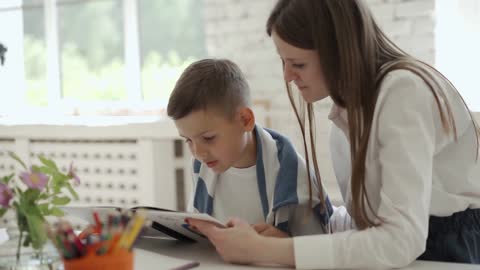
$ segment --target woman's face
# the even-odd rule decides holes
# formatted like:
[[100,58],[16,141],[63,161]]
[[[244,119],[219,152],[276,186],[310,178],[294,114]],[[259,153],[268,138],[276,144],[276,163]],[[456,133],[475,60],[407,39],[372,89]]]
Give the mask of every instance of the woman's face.
[[281,58],[283,63],[284,77],[287,82],[294,82],[305,101],[311,103],[322,99],[330,95],[327,88],[317,51],[313,50],[308,50],[295,47],[287,43],[278,36],[274,30],[271,35],[277,51]]

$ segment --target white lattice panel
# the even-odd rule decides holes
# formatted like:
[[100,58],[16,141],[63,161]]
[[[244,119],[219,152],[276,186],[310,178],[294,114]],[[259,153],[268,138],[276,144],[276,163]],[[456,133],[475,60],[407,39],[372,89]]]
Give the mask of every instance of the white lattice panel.
[[73,161],[79,176],[81,176],[81,185],[76,189],[79,193],[80,201],[76,202],[77,205],[111,205],[129,207],[135,205],[155,205],[152,187],[154,180],[141,177],[140,171],[142,170],[139,157],[143,154],[139,152],[139,146],[137,140],[111,140],[107,141],[103,140],[71,140],[43,141],[35,140],[30,143],[30,157],[36,157],[42,154],[55,160],[62,170],[67,171],[71,161]]
[[[14,139],[8,138],[0,138],[0,177],[8,175],[15,172],[15,168],[16,166],[15,161],[8,156],[8,151],[14,151],[15,147],[15,143]],[[0,223],[0,228],[3,227],[7,228],[11,230],[16,227],[14,216],[14,212],[10,212],[1,218]]]
[[[2,152],[13,151],[23,159],[27,164],[38,163],[38,155],[44,155],[54,160],[63,171],[67,171],[72,161],[77,169],[77,173],[81,179],[81,185],[76,188],[79,194],[80,200],[72,203],[74,205],[103,205],[128,207],[140,205],[154,206],[173,209],[185,209],[185,195],[188,191],[188,183],[185,183],[186,178],[190,178],[190,174],[185,172],[185,166],[190,166],[183,142],[178,140],[175,128],[171,122],[165,121],[141,124],[129,124],[113,126],[80,126],[36,125],[0,126],[0,144]],[[0,157],[0,172],[4,173],[8,169],[15,163],[3,153]]]
[[9,150],[10,151],[14,151],[15,143],[14,139],[0,138],[0,176],[6,175],[11,173],[14,172],[15,166],[14,162],[13,161],[8,155]]

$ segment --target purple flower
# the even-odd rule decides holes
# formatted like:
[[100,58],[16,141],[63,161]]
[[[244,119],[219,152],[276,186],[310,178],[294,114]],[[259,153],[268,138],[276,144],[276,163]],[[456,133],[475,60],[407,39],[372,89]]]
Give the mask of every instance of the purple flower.
[[49,178],[45,174],[37,172],[22,172],[20,176],[21,180],[30,188],[34,188],[40,190],[41,190],[45,187],[47,183]]
[[10,201],[13,197],[13,193],[11,189],[6,185],[2,183],[0,183],[0,205],[4,208],[8,208],[9,206]]
[[75,170],[76,172],[76,170],[73,165],[73,161],[70,165],[68,173],[68,176],[74,179],[74,183],[76,186],[80,185],[80,179],[76,173]]

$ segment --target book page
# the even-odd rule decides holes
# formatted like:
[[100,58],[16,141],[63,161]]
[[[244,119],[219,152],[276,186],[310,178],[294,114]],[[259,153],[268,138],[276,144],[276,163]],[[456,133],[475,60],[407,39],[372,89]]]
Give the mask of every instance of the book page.
[[[207,214],[199,213],[173,212],[168,212],[148,211],[148,218],[153,222],[152,226],[153,228],[168,234],[173,233],[172,237],[176,238],[180,240],[191,241],[208,241],[207,238],[196,231],[191,229],[185,221],[186,218],[192,218],[206,221],[211,222],[217,226],[223,228],[227,226],[216,219]],[[184,236],[184,237],[174,234],[176,232]],[[174,232],[168,231],[168,229],[174,230]]]

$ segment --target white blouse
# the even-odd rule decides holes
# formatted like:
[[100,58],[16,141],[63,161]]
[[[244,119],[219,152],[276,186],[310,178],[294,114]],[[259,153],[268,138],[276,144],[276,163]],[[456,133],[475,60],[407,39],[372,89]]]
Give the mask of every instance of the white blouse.
[[334,106],[329,117],[333,122],[330,141],[334,171],[347,207],[336,208],[332,220],[334,234],[294,237],[294,244],[296,267],[300,269],[386,269],[406,266],[413,261],[424,252],[428,233],[429,216],[448,216],[456,212],[471,208],[480,208],[480,181],[472,176],[480,174],[480,165],[476,160],[477,144],[473,126],[469,114],[455,90],[444,79],[437,78],[445,90],[455,121],[458,138],[456,142],[451,132],[448,136],[444,131],[440,119],[440,115],[433,95],[424,81],[412,72],[403,70],[389,72],[382,83],[375,110],[366,159],[366,187],[371,205],[378,216],[385,221],[379,226],[359,231],[355,230],[348,213],[351,200],[350,189],[350,177],[351,173],[347,118],[344,110]]

